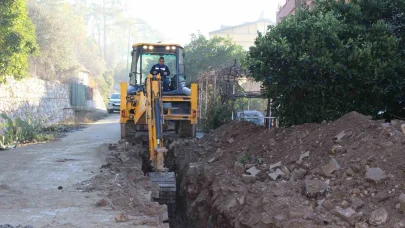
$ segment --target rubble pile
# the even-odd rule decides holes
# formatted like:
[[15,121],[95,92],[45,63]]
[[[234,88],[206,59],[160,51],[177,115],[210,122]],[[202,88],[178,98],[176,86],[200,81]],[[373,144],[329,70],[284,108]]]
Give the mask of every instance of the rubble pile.
[[141,143],[146,139],[142,136],[137,138],[131,143],[122,140],[117,144],[113,144],[109,145],[109,152],[106,157],[106,162],[100,169],[100,173],[90,180],[78,184],[77,189],[85,191],[96,191],[100,192],[100,199],[94,203],[96,207],[104,207],[120,211],[114,218],[117,223],[127,223],[136,227],[145,227],[168,228],[170,224],[166,223],[168,216],[167,206],[158,204],[152,201],[152,195],[158,193],[158,186],[151,181],[149,177],[145,176],[143,170],[145,165],[142,159],[145,151],[145,146]]
[[306,124],[289,128],[268,129],[245,122],[227,124],[198,140],[175,140],[171,142],[169,155],[173,157],[171,167],[177,169],[181,181],[179,197],[186,198],[186,212],[190,227],[258,227],[354,227],[358,228],[375,227],[405,228],[405,122],[394,120],[390,123],[372,120],[371,117],[352,112],[333,122],[318,124]]

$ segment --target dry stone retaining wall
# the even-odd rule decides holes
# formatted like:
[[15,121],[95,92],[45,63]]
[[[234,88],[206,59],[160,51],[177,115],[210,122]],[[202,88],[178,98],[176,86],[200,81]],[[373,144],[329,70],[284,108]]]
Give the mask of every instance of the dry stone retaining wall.
[[[36,121],[41,121],[43,125],[47,126],[61,122],[74,116],[74,111],[70,103],[70,86],[68,85],[52,81],[47,81],[35,78],[29,78],[19,81],[9,78],[7,79],[7,84],[0,84],[0,113],[4,113],[13,119],[20,117],[24,119],[30,118]],[[105,109],[102,97],[98,91],[94,90],[95,92],[93,101],[87,102],[90,108]],[[1,130],[1,124],[6,121],[0,117],[0,132]]]

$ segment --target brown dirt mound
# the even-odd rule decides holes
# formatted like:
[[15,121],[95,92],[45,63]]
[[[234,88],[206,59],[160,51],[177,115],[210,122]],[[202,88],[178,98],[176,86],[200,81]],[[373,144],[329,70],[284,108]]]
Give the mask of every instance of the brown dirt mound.
[[405,190],[405,136],[400,127],[405,121],[392,121],[391,124],[373,120],[353,111],[334,122],[319,124],[306,124],[289,128],[268,129],[245,122],[231,123],[223,126],[206,136],[201,140],[177,140],[172,143],[170,153],[177,160],[169,159],[172,163],[171,167],[179,171],[178,175],[182,179],[180,197],[185,197],[187,208],[185,212],[192,227],[292,227],[382,227],[405,227],[404,216],[401,212],[399,197]]
[[167,206],[158,204],[152,201],[152,194],[158,192],[158,186],[152,183],[149,177],[144,175],[142,158],[145,148],[143,144],[144,137],[142,136],[130,143],[121,141],[116,145],[115,149],[110,151],[106,158],[106,163],[100,168],[100,173],[90,180],[78,184],[77,188],[84,191],[100,191],[102,199],[94,203],[96,207],[108,206],[115,210],[121,211],[130,218],[124,221],[132,224],[136,227],[156,227],[158,228],[169,227],[168,223],[164,223],[168,218]]

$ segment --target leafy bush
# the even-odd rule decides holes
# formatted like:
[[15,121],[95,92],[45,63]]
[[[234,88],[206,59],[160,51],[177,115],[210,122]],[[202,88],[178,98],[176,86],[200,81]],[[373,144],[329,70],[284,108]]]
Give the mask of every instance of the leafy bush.
[[404,24],[405,0],[352,0],[350,4],[343,1],[327,0],[318,0],[313,11],[303,9],[297,10],[296,15],[287,16],[279,25],[270,27],[267,33],[258,37],[255,42],[255,46],[251,47],[246,61],[248,68],[256,80],[262,81],[265,86],[263,93],[274,99],[274,104],[280,117],[280,123],[285,126],[336,119],[353,110],[379,119],[381,111],[390,115],[405,116],[405,82],[403,78],[405,74],[405,33]]
[[207,119],[205,119],[203,125],[205,130],[211,129],[215,129],[226,123],[231,120],[232,110],[232,108],[230,104],[221,104],[217,102],[213,101],[211,101],[209,105],[209,109],[207,111]]
[[28,67],[28,56],[35,53],[37,49],[35,31],[33,26],[27,15],[26,4],[26,0],[2,0],[0,6],[0,50],[0,83],[5,83],[5,76],[12,76],[17,79],[20,79],[26,76],[26,70]]
[[32,118],[27,118],[27,120],[24,120],[18,117],[14,121],[5,114],[1,114],[0,116],[8,122],[2,126],[0,124],[0,127],[5,127],[5,134],[0,136],[0,149],[5,149],[11,147],[15,147],[19,142],[23,142],[37,140],[41,141],[49,139],[49,136],[41,134],[42,129],[39,121],[36,121]]

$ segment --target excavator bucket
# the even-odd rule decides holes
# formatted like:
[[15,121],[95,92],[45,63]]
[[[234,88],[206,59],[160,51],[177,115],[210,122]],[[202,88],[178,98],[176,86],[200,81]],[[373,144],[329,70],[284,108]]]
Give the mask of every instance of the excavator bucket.
[[176,203],[176,176],[174,172],[149,172],[148,174],[152,181],[154,183],[158,184],[159,188],[159,194],[155,194],[153,197],[153,201],[157,202],[160,204],[165,204],[167,205]]

